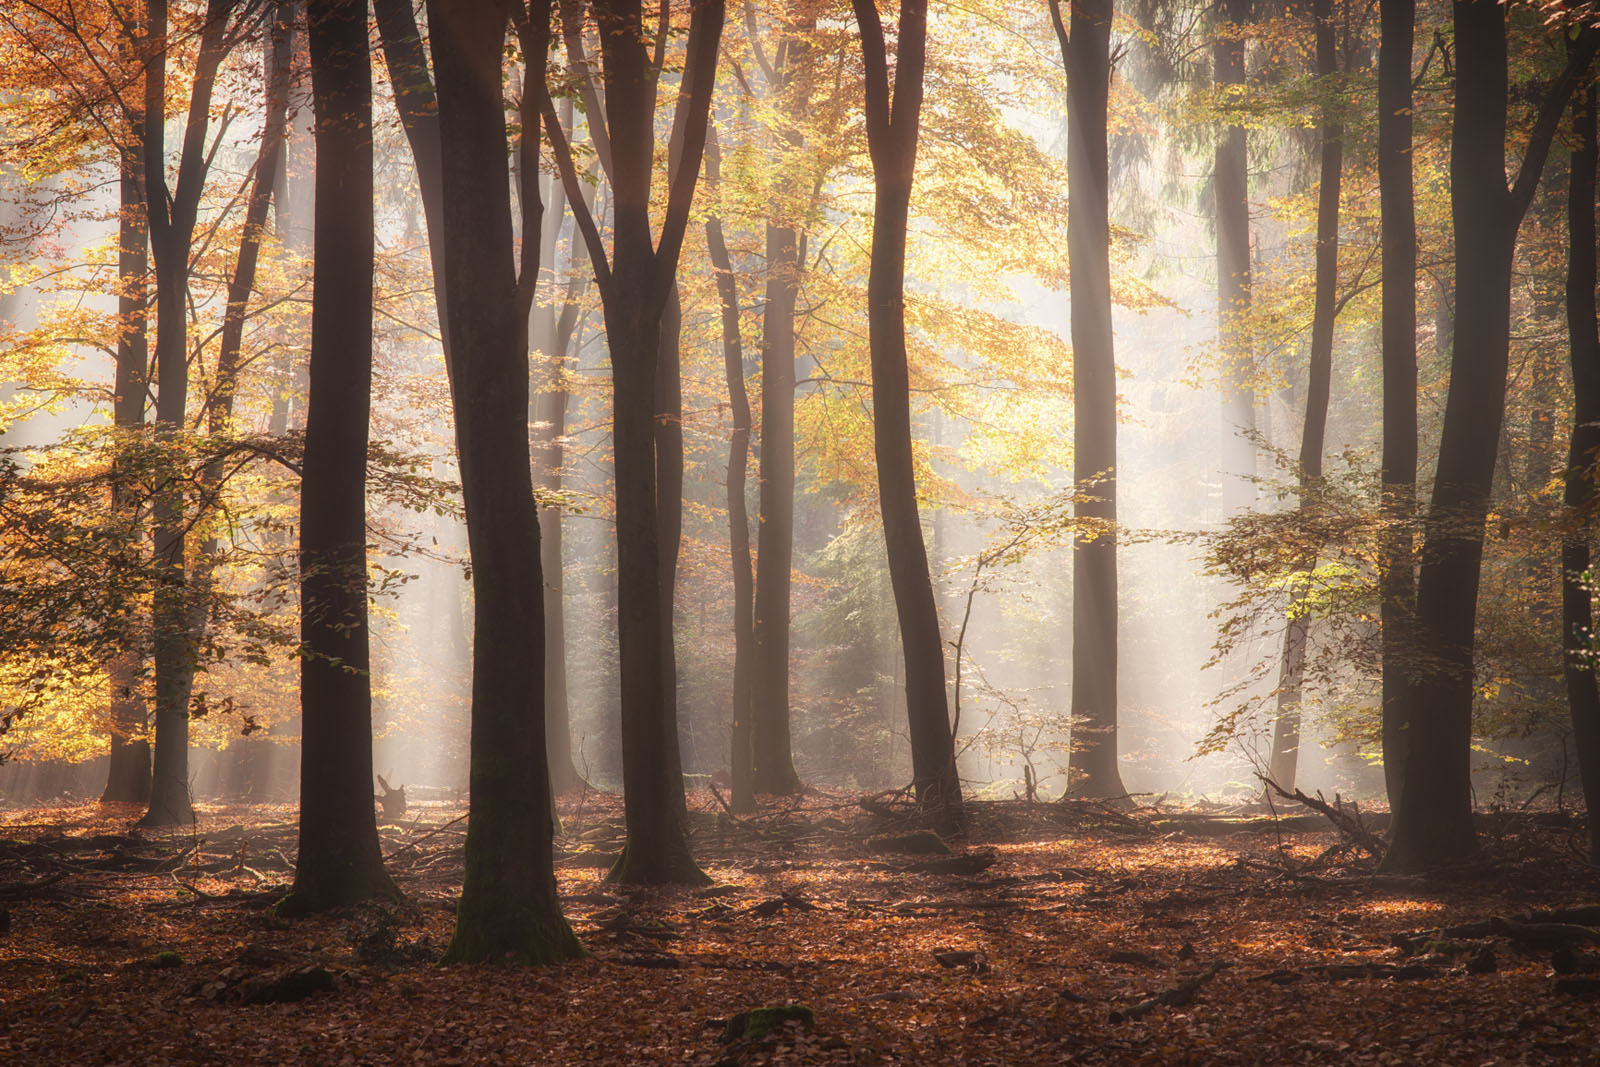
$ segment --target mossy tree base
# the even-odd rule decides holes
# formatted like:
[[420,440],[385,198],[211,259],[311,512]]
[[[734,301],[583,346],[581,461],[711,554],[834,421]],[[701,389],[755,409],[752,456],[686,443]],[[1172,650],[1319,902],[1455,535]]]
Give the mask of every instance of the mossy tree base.
[[618,884],[670,885],[700,886],[710,885],[713,881],[696,863],[686,846],[641,848],[636,840],[630,837],[606,878],[607,882]]
[[334,871],[330,877],[302,878],[298,873],[292,890],[274,906],[274,912],[279,918],[292,919],[372,901],[403,902],[403,895],[380,863],[376,869]]
[[529,907],[509,912],[480,906],[470,909],[463,901],[452,940],[441,962],[445,964],[503,963],[530,966],[544,966],[587,957],[587,953],[568,924],[563,920],[553,925],[547,917],[547,910]]

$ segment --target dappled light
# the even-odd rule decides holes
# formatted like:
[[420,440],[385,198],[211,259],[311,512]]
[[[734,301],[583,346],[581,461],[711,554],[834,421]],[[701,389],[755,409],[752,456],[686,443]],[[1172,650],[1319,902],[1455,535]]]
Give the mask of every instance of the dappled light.
[[1596,238],[1600,9],[1593,0],[661,0],[30,0],[0,4],[0,1055],[26,1063],[1484,1063],[1587,1062],[1600,998],[1600,699],[1592,559],[1600,437]]

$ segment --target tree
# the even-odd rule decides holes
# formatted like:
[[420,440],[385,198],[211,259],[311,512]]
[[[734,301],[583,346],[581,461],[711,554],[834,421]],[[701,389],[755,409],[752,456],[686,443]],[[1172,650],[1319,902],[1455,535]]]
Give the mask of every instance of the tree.
[[752,53],[778,103],[784,125],[778,143],[787,156],[774,191],[776,211],[765,227],[767,281],[762,319],[758,523],[754,603],[751,732],[756,792],[789,795],[802,789],[792,756],[790,688],[791,588],[795,518],[795,407],[796,306],[803,270],[803,239],[793,217],[803,177],[793,158],[805,144],[798,127],[812,51],[808,35],[815,31],[814,15],[793,26],[779,26],[779,42],[769,60],[751,19],[747,20]]
[[[513,246],[501,62],[510,4],[505,0],[471,6],[428,0],[431,47],[437,83],[442,169],[444,278],[453,356],[450,376],[474,585],[471,801],[463,892],[448,961],[469,962],[508,958],[527,963],[546,963],[583,955],[559,908],[551,850],[554,826],[545,747],[543,656],[528,653],[544,646],[544,611],[538,523],[529,461],[527,327],[531,292],[520,293]],[[525,88],[521,156],[525,281],[537,269],[540,204],[537,191],[538,99]],[[550,22],[549,0],[538,0],[516,13],[529,84],[544,86]]]
[[1470,857],[1478,850],[1472,821],[1471,756],[1475,626],[1487,510],[1505,409],[1513,256],[1518,229],[1537,186],[1561,114],[1600,42],[1600,29],[1583,29],[1566,67],[1544,97],[1515,181],[1508,184],[1505,166],[1508,93],[1506,10],[1492,0],[1458,0],[1454,8],[1456,97],[1451,154],[1452,215],[1455,232],[1456,313],[1450,382],[1433,493],[1426,518],[1415,615],[1416,668],[1409,677],[1410,705],[1400,801],[1383,867],[1394,872],[1420,870]]
[[874,0],[853,0],[864,70],[864,108],[874,185],[874,208],[868,300],[874,438],[881,516],[903,648],[914,785],[919,804],[939,825],[959,824],[962,808],[945,684],[943,647],[917,502],[912,447],[906,340],[904,284],[908,215],[914,175],[926,60],[927,9],[925,0],[901,0],[894,84],[890,86],[884,29]]
[[1574,403],[1564,500],[1575,528],[1568,533],[1562,549],[1564,673],[1581,776],[1588,810],[1591,862],[1600,857],[1600,775],[1600,696],[1594,657],[1592,594],[1587,579],[1592,563],[1589,535],[1596,496],[1596,466],[1600,461],[1600,327],[1597,323],[1596,292],[1596,170],[1600,144],[1597,134],[1597,90],[1593,84],[1574,99],[1573,118],[1576,141],[1568,179],[1568,255],[1566,307]]
[[1385,782],[1392,810],[1401,796],[1409,705],[1408,673],[1412,669],[1407,642],[1415,589],[1411,516],[1415,501],[1417,458],[1416,241],[1412,157],[1412,64],[1415,0],[1381,0],[1378,70],[1378,157],[1382,267],[1382,411],[1381,506],[1385,522],[1380,558],[1381,636],[1381,724]]
[[[1331,386],[1335,320],[1338,313],[1338,254],[1344,129],[1332,82],[1339,71],[1338,45],[1332,0],[1315,0],[1312,10],[1315,27],[1316,70],[1324,95],[1318,141],[1320,159],[1315,258],[1315,291],[1305,417],[1298,463],[1300,507],[1309,513],[1321,482]],[[1270,779],[1286,790],[1294,790],[1300,740],[1302,683],[1310,625],[1310,612],[1305,582],[1297,580],[1291,587],[1283,647],[1277,709],[1269,770]],[[1315,567],[1315,555],[1303,561],[1303,571]]]
[[690,855],[683,824],[684,803],[673,708],[663,688],[670,630],[664,619],[655,431],[661,323],[675,273],[702,157],[724,11],[723,0],[700,0],[693,7],[677,110],[682,117],[682,152],[669,178],[667,205],[658,243],[652,238],[650,214],[655,97],[640,0],[602,0],[594,5],[600,33],[605,92],[604,122],[596,108],[590,111],[591,130],[608,142],[612,159],[613,247],[610,255],[583,200],[572,155],[547,94],[543,104],[545,121],[571,209],[586,242],[602,302],[612,365],[623,756],[627,842],[610,876],[615,882],[706,882]]
[[[1228,517],[1250,507],[1255,499],[1255,447],[1249,436],[1255,429],[1252,364],[1248,343],[1240,324],[1251,303],[1251,259],[1247,137],[1243,126],[1229,123],[1219,133],[1215,151],[1212,192],[1215,205],[1220,355],[1222,367],[1222,447],[1223,511]],[[1222,103],[1234,102],[1245,88],[1245,27],[1252,15],[1252,0],[1221,0],[1218,9],[1226,23],[1217,27],[1213,54],[1214,78]]]
[[1118,617],[1116,542],[1116,380],[1110,286],[1107,114],[1113,5],[1109,0],[1072,0],[1070,36],[1061,16],[1059,0],[1051,0],[1051,11],[1068,79],[1069,259],[1072,279],[1071,326],[1074,360],[1074,476],[1078,529],[1073,539],[1072,772],[1068,793],[1094,797],[1121,797],[1127,794],[1117,767]]
[[[145,195],[142,99],[130,93],[123,106],[125,143],[119,146],[118,328],[112,424],[130,437],[141,433],[145,425],[148,385],[148,212]],[[145,734],[150,716],[140,676],[147,665],[144,650],[130,649],[117,656],[108,667],[110,736],[107,782],[100,802],[147,804],[151,785],[151,746]],[[131,472],[122,469],[113,481],[111,509],[136,519],[139,506]],[[136,16],[131,16],[125,35],[128,51],[137,52],[139,31]]]
[[383,865],[372,798],[372,700],[367,608],[366,474],[371,396],[374,225],[370,63],[365,0],[313,0],[306,6],[316,124],[313,296],[309,387],[300,517],[302,758],[299,845],[293,890],[279,906],[280,914],[306,914],[374,897],[399,896]]
[[[235,41],[228,29],[237,0],[209,0],[206,7],[175,184],[168,187],[165,164],[168,25],[168,0],[151,0],[148,7],[143,138],[148,229],[155,276],[157,317],[156,366],[156,420],[158,434],[167,447],[177,449],[176,438],[184,428],[189,389],[187,325],[192,246],[200,201],[212,158],[206,147],[211,101],[218,68]],[[154,595],[155,734],[150,802],[141,823],[149,827],[193,823],[194,819],[188,780],[188,723],[197,652],[198,626],[186,568],[187,528],[182,480],[174,469],[156,496],[153,512],[154,554],[164,573]]]
[[[714,268],[720,315],[725,372],[733,424],[729,448],[727,492],[734,602],[734,664],[732,676],[731,807],[738,814],[755,810],[755,756],[753,744],[754,580],[745,490],[752,417],[745,381],[736,278],[718,214],[710,214],[706,221],[707,248]],[[720,190],[720,150],[714,134],[710,132],[705,151],[706,180],[714,194]]]

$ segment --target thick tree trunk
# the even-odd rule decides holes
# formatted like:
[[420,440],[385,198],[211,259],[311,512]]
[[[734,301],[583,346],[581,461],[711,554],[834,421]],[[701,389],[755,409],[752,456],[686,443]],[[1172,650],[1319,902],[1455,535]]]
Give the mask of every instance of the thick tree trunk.
[[[120,183],[118,338],[112,420],[119,434],[118,448],[129,445],[144,426],[147,386],[148,240],[143,178],[142,113],[129,115],[129,144],[122,149]],[[142,642],[130,641],[129,648],[108,665],[110,743],[107,780],[100,802],[147,804],[151,785],[151,746],[146,736],[149,714],[140,673],[146,664]],[[121,469],[125,464],[118,459],[119,475],[113,481],[111,506],[115,514],[125,517],[130,535],[138,536],[140,503]]]
[[[714,269],[719,305],[725,369],[733,425],[729,448],[727,491],[734,604],[733,622],[735,645],[733,677],[731,744],[731,807],[736,814],[755,811],[755,771],[752,722],[754,651],[754,579],[746,495],[746,478],[752,418],[745,380],[737,285],[719,216],[710,215],[706,222],[708,251]],[[715,190],[720,182],[720,152],[713,135],[707,139],[705,167],[707,181]]]
[[[680,812],[684,804],[682,774],[667,753],[679,743],[662,683],[667,639],[663,624],[655,432],[656,410],[655,365],[659,344],[659,306],[653,311],[632,300],[607,303],[605,319],[613,366],[613,402],[619,597],[618,633],[621,667],[622,732],[627,843],[609,878],[615,882],[708,882],[691,857]],[[643,290],[643,279],[632,282],[622,270],[624,259],[619,235],[617,282],[618,294]]]
[[[1219,133],[1215,154],[1213,192],[1215,204],[1222,404],[1221,474],[1224,517],[1230,517],[1253,507],[1257,495],[1253,479],[1256,472],[1255,444],[1247,436],[1256,429],[1253,388],[1253,363],[1249,342],[1239,321],[1249,309],[1251,298],[1251,256],[1249,222],[1247,137],[1241,125],[1227,125]],[[1252,0],[1221,0],[1220,10],[1229,25],[1214,44],[1214,81],[1222,91],[1233,91],[1245,83],[1245,26],[1252,16]]]
[[[1299,459],[1300,507],[1309,519],[1323,474],[1323,453],[1331,389],[1331,373],[1337,300],[1338,262],[1343,125],[1336,117],[1336,105],[1324,109],[1320,136],[1320,173],[1315,260],[1315,287],[1306,408]],[[1309,624],[1306,581],[1296,581],[1291,589],[1285,628],[1273,745],[1269,769],[1270,779],[1286,790],[1294,790],[1301,736],[1301,703]],[[1332,0],[1315,0],[1317,74],[1326,82],[1339,72]],[[1315,567],[1314,554],[1300,562],[1304,571]]]
[[1471,762],[1475,622],[1486,516],[1505,404],[1513,253],[1518,226],[1538,181],[1559,114],[1594,52],[1595,32],[1586,30],[1582,54],[1547,96],[1514,188],[1506,186],[1507,43],[1505,9],[1492,0],[1459,0],[1455,5],[1456,101],[1451,158],[1452,211],[1455,233],[1456,316],[1451,376],[1433,496],[1427,516],[1416,607],[1417,670],[1412,671],[1403,791],[1384,868],[1393,871],[1420,870],[1472,857],[1478,850],[1472,821]]
[[294,885],[279,912],[301,914],[399,894],[383,866],[374,813],[371,738],[371,684],[367,610],[366,479],[372,356],[371,320],[374,241],[370,71],[365,4],[362,0],[311,0],[307,12],[316,118],[316,172],[310,378],[301,496],[300,542],[302,659],[301,664],[302,752],[299,845]]
[[[660,594],[662,617],[661,691],[668,734],[676,740],[662,752],[671,765],[669,772],[682,776],[681,746],[678,738],[675,592],[682,536],[684,468],[680,334],[682,327],[682,311],[679,290],[674,277],[660,319],[656,377],[655,416],[654,421]],[[687,819],[686,799],[680,817]]]
[[761,351],[761,425],[759,447],[759,507],[753,622],[754,657],[751,721],[755,792],[790,795],[802,789],[792,758],[789,685],[791,586],[795,506],[795,315],[800,269],[796,229],[768,224],[766,230],[767,280]]
[[956,765],[945,682],[943,645],[917,503],[911,432],[904,296],[905,259],[910,195],[913,181],[926,55],[926,0],[901,0],[892,98],[883,29],[873,0],[853,0],[865,68],[865,97],[868,138],[874,178],[874,221],[868,287],[874,437],[880,503],[889,568],[904,652],[907,708],[915,790],[919,803],[938,825],[955,826],[962,821],[962,799]]
[[1583,578],[1591,565],[1590,532],[1596,497],[1596,464],[1600,459],[1600,328],[1597,324],[1596,289],[1596,241],[1597,91],[1592,84],[1575,103],[1573,116],[1577,142],[1571,161],[1568,202],[1569,240],[1566,300],[1574,396],[1574,412],[1565,485],[1565,500],[1575,527],[1562,546],[1564,672],[1587,811],[1592,861],[1600,858],[1600,693],[1594,664],[1592,595]]
[[1074,456],[1075,514],[1080,524],[1073,543],[1072,751],[1067,795],[1121,799],[1126,793],[1117,764],[1118,686],[1118,609],[1116,471],[1116,386],[1110,286],[1107,109],[1110,68],[1109,42],[1113,8],[1110,0],[1071,0],[1069,33],[1058,2],[1052,0],[1051,11],[1068,80],[1069,265],[1072,277],[1071,330],[1074,360]]
[[1415,0],[1381,0],[1380,11],[1378,158],[1382,223],[1382,314],[1381,337],[1383,377],[1381,503],[1384,525],[1380,547],[1382,751],[1386,789],[1393,812],[1401,797],[1410,699],[1409,678],[1414,667],[1409,640],[1415,593],[1412,522],[1417,467],[1416,250],[1412,155],[1412,64]]
[[[463,892],[448,961],[514,960],[542,964],[583,955],[559,909],[552,856],[553,822],[544,733],[544,659],[527,651],[544,645],[544,611],[538,521],[528,456],[529,369],[526,354],[526,307],[517,294],[500,70],[510,4],[503,0],[471,6],[428,0],[432,50],[437,80],[445,198],[442,242],[453,358],[451,380],[475,597],[471,758],[471,804]],[[526,16],[531,22],[530,81],[543,88],[550,15],[549,2],[536,2]],[[524,231],[531,242],[539,231],[537,203],[524,202]],[[538,198],[536,166],[523,185],[524,197]]]

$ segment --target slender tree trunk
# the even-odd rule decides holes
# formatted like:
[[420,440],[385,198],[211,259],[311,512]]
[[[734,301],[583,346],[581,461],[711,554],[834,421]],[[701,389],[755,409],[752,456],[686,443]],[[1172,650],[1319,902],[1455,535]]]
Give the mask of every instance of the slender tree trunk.
[[1459,0],[1455,5],[1456,101],[1451,158],[1452,210],[1456,242],[1455,275],[1457,306],[1450,385],[1433,496],[1427,516],[1416,607],[1417,668],[1412,674],[1403,791],[1384,868],[1393,871],[1421,870],[1474,856],[1478,848],[1472,821],[1471,756],[1475,622],[1486,516],[1505,404],[1513,259],[1517,230],[1537,183],[1559,116],[1595,49],[1596,31],[1584,31],[1585,43],[1546,98],[1514,187],[1508,188],[1506,174],[1507,46],[1505,9],[1493,0]]
[[792,758],[789,679],[792,563],[795,507],[795,316],[800,268],[795,228],[770,224],[766,226],[767,280],[761,351],[761,422],[759,456],[759,515],[754,596],[751,737],[754,762],[754,788],[757,793],[792,794],[802,789]]
[[371,685],[367,608],[366,483],[372,356],[372,306],[374,241],[370,71],[365,0],[310,0],[307,12],[316,116],[316,172],[310,378],[301,497],[300,543],[302,656],[301,673],[302,748],[299,848],[293,890],[278,909],[283,914],[303,914],[399,893],[383,867],[373,805]]
[[1567,316],[1574,395],[1574,414],[1565,484],[1565,500],[1575,527],[1563,543],[1563,621],[1564,671],[1586,804],[1592,861],[1600,856],[1600,693],[1594,664],[1592,595],[1584,579],[1591,565],[1590,533],[1596,497],[1596,464],[1600,457],[1600,328],[1597,324],[1596,289],[1596,240],[1597,90],[1592,84],[1575,102],[1573,114],[1577,144],[1571,160],[1568,203],[1569,235],[1567,287]]
[[[583,782],[573,762],[566,653],[562,509],[548,506],[540,512],[541,562],[545,592],[545,705],[546,743],[552,788],[559,795]],[[535,485],[549,492],[559,492],[563,484],[564,444],[570,390],[568,384],[568,350],[576,322],[579,285],[575,278],[567,284],[563,301],[542,303],[533,311],[532,338],[549,362],[547,381],[532,400]],[[541,239],[541,264],[553,271],[565,207],[565,193],[558,177],[550,182],[550,203],[544,211]],[[565,129],[571,129],[571,102],[564,99],[560,118]],[[579,269],[581,241],[576,241],[569,272]]]
[[1113,7],[1111,0],[1072,0],[1070,37],[1054,0],[1052,11],[1068,79],[1069,264],[1072,276],[1071,327],[1074,361],[1074,452],[1075,514],[1080,524],[1073,541],[1072,769],[1068,794],[1119,799],[1126,794],[1117,765],[1118,660],[1116,390],[1110,283],[1107,106],[1111,71],[1109,47]]
[[656,448],[657,383],[662,317],[677,264],[702,155],[724,12],[723,0],[700,0],[693,9],[674,129],[682,129],[680,158],[670,170],[667,206],[658,245],[652,234],[650,215],[655,97],[640,0],[604,0],[596,4],[606,91],[604,132],[596,109],[589,110],[598,143],[609,145],[614,210],[613,247],[609,257],[591,213],[583,203],[571,154],[548,97],[542,108],[568,199],[589,249],[603,304],[612,367],[619,598],[618,629],[627,843],[609,877],[616,882],[706,882],[690,855],[682,815],[685,807],[672,708],[662,686],[668,637],[664,623]]
[[1392,812],[1401,797],[1410,700],[1409,677],[1415,666],[1409,647],[1415,593],[1412,524],[1417,466],[1416,253],[1412,155],[1412,64],[1415,0],[1382,0],[1378,123],[1382,269],[1382,314],[1381,337],[1383,377],[1381,505],[1384,522],[1380,551],[1382,700],[1381,721],[1384,775]]
[[437,101],[415,16],[413,0],[371,0],[391,88],[413,156],[425,223],[429,236],[429,251],[437,316],[440,324],[441,344],[448,369],[453,348],[448,330],[443,328],[448,316],[448,299],[443,280],[443,241],[437,236],[443,223],[442,156]]
[[[118,432],[118,449],[127,448],[144,428],[148,366],[148,237],[143,175],[143,114],[137,111],[128,115],[127,145],[121,150],[119,233],[119,323],[112,421]],[[128,649],[111,661],[108,670],[110,740],[107,782],[100,803],[148,803],[151,783],[151,748],[146,733],[149,716],[141,675],[146,664],[142,642],[131,641]],[[125,460],[118,459],[112,491],[112,513],[125,517],[131,538],[139,535],[141,503],[129,481]]]
[[[1315,262],[1315,289],[1306,414],[1299,457],[1300,508],[1309,520],[1323,475],[1323,453],[1331,389],[1331,372],[1337,304],[1338,262],[1343,126],[1336,116],[1337,104],[1324,106],[1320,137],[1320,173]],[[1301,706],[1305,659],[1310,627],[1307,582],[1299,579],[1292,585],[1286,622],[1270,770],[1270,779],[1288,791],[1294,789],[1301,736]],[[1334,92],[1331,80],[1338,72],[1337,47],[1332,0],[1315,0],[1317,74],[1325,82],[1323,92]],[[1301,569],[1310,570],[1317,563],[1313,553],[1301,562]]]
[[[1246,130],[1240,125],[1226,125],[1219,133],[1215,156],[1213,189],[1216,216],[1219,329],[1222,389],[1222,470],[1224,515],[1229,517],[1252,508],[1257,496],[1253,478],[1256,471],[1255,444],[1247,436],[1256,429],[1250,345],[1240,321],[1251,304],[1251,260],[1248,193],[1248,163]],[[1245,26],[1252,16],[1252,0],[1221,0],[1220,10],[1230,26],[1218,35],[1214,48],[1214,79],[1220,91],[1232,93],[1245,84]]]
[[187,302],[191,247],[199,203],[209,167],[206,145],[211,97],[217,69],[227,49],[226,30],[235,0],[210,0],[206,9],[175,186],[170,191],[166,180],[164,131],[166,82],[167,0],[152,0],[148,7],[149,31],[145,86],[145,171],[150,241],[157,291],[157,431],[168,452],[169,472],[155,495],[153,514],[154,554],[160,577],[153,598],[154,629],[155,727],[150,805],[140,824],[155,827],[194,822],[188,779],[188,720],[198,643],[194,628],[194,603],[187,576],[183,441],[188,393]]
[[906,695],[915,789],[920,804],[938,824],[953,827],[962,821],[962,805],[945,684],[943,645],[917,503],[911,433],[904,297],[905,260],[909,206],[914,173],[926,56],[926,0],[901,0],[894,83],[891,91],[883,29],[874,0],[853,0],[865,68],[865,110],[874,181],[874,223],[868,289],[874,435],[880,503],[890,573],[905,659]]
[[[804,788],[793,763],[790,688],[791,603],[795,502],[795,406],[796,303],[804,269],[802,229],[794,221],[802,215],[800,186],[793,164],[804,147],[803,129],[807,116],[815,13],[795,10],[795,22],[776,21],[777,44],[761,64],[771,97],[783,121],[781,142],[788,159],[780,165],[772,212],[765,234],[767,275],[761,342],[761,426],[758,456],[759,513],[753,629],[754,653],[751,725],[756,793],[793,794]],[[755,20],[747,17],[747,31],[756,43]]]
[[[725,368],[733,424],[729,450],[727,490],[734,603],[735,653],[733,675],[731,747],[731,807],[737,814],[755,811],[755,771],[752,722],[754,651],[754,578],[746,497],[746,478],[752,419],[745,379],[737,285],[719,216],[711,215],[706,220],[707,242],[718,294]],[[705,153],[706,177],[714,195],[720,184],[720,151],[714,135],[709,135]]]
[[[498,0],[472,6],[428,0],[444,164],[443,264],[453,355],[451,382],[475,596],[471,759],[471,804],[463,892],[448,961],[514,960],[545,964],[583,955],[559,908],[552,856],[553,821],[545,745],[543,656],[527,654],[544,646],[544,611],[538,521],[528,456],[527,302],[519,296],[513,249],[505,117],[501,101],[501,64],[510,2]],[[549,0],[534,0],[523,29],[531,82],[543,89],[550,20]],[[539,231],[536,121],[523,145],[524,235],[531,242]]]

